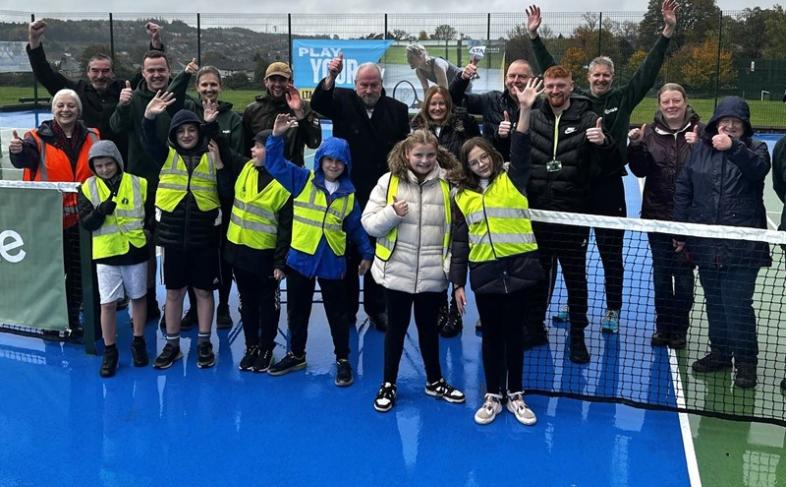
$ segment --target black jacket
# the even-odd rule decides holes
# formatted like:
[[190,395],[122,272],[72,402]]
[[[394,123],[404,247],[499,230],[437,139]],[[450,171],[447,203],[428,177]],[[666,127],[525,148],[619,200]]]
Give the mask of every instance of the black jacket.
[[681,129],[674,130],[669,127],[659,110],[656,114],[654,122],[646,127],[640,139],[631,142],[628,146],[628,158],[631,171],[639,178],[646,178],[642,199],[641,217],[649,219],[672,220],[675,185],[677,177],[691,153],[691,146],[685,140],[685,134],[692,131],[697,124],[701,132],[705,126],[699,122],[699,116],[689,107]]
[[[450,115],[448,119],[444,124],[440,126],[428,123],[420,114],[414,117],[410,123],[412,130],[424,129],[430,131],[437,137],[439,144],[456,156],[458,159],[461,147],[468,139],[480,135],[480,131],[477,124],[473,118],[462,111]],[[439,135],[436,134],[439,127]]]
[[[181,248],[191,248],[218,247],[220,237],[219,210],[201,211],[198,207],[193,194],[189,191],[171,213],[156,208],[157,215],[155,229],[155,241],[157,246]],[[142,142],[145,149],[158,166],[159,172],[168,156],[170,146],[174,148],[182,158],[190,175],[198,164],[202,155],[207,151],[208,142],[215,136],[218,129],[218,123],[203,124],[194,112],[182,110],[173,115],[169,136],[169,146],[158,138],[156,121],[142,117]],[[177,145],[175,134],[178,127],[187,123],[199,124],[200,140],[194,149],[186,151]],[[224,198],[231,192],[232,178],[230,171],[223,169],[217,169],[217,183],[219,196]]]
[[[470,271],[470,279],[473,291],[479,294],[508,294],[531,286],[544,278],[544,273],[540,264],[537,251],[529,252],[478,264],[469,262],[469,233],[465,218],[454,202],[452,209],[453,220],[452,227],[452,253],[449,278],[455,287],[465,286],[468,266]],[[511,132],[511,161],[507,174],[520,193],[526,196],[530,170],[530,142],[528,134]],[[465,187],[464,191],[474,191]]]
[[[294,112],[288,105],[285,98],[276,99],[266,94],[255,97],[255,101],[245,108],[242,117],[242,121],[245,138],[245,154],[250,156],[250,150],[254,143],[254,138],[257,133],[263,130],[272,129],[276,116],[280,113],[288,113],[294,116]],[[305,118],[298,123],[298,127],[289,129],[285,134],[285,158],[302,167],[304,166],[304,146],[315,149],[320,145],[322,138],[321,129],[317,115],[312,109],[308,102],[304,102]]]
[[406,138],[410,131],[407,105],[387,96],[383,90],[370,119],[367,113],[365,105],[353,90],[334,87],[325,91],[323,79],[314,90],[311,101],[312,108],[333,121],[333,135],[346,140],[349,145],[353,165],[351,178],[356,190],[356,196],[361,208],[365,206],[371,192],[380,177],[388,172],[387,155],[396,143]]
[[[554,154],[554,139],[556,118],[549,104],[545,102],[531,112],[529,133],[531,140],[531,176],[528,186],[529,201],[532,208],[561,211],[584,212],[589,211],[589,194],[592,177],[600,171],[603,159],[614,150],[614,142],[607,133],[603,146],[592,145],[586,138],[586,130],[594,127],[598,117],[591,109],[589,102],[584,97],[573,96],[570,105],[560,116],[555,159]],[[562,168],[554,171],[547,170],[547,163],[554,159],[558,160]]]
[[[767,228],[766,212],[763,202],[764,180],[770,169],[770,157],[766,143],[750,138],[753,133],[749,120],[749,111],[746,101],[737,97],[727,97],[720,102],[701,139],[693,148],[689,159],[677,179],[673,215],[675,221],[706,224],[761,228]],[[686,239],[679,237],[687,242],[687,247],[695,263],[704,267],[715,266],[761,267],[771,265],[768,243],[764,242],[692,237]],[[730,150],[720,151],[713,148],[712,137],[718,133],[717,124],[720,118],[731,116],[744,120],[746,133],[739,139],[733,140]]]

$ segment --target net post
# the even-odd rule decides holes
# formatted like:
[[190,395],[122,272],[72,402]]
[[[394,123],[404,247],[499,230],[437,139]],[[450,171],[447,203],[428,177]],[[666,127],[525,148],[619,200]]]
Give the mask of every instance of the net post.
[[96,343],[97,327],[96,312],[97,304],[95,298],[95,288],[93,276],[92,251],[92,235],[80,225],[80,263],[82,270],[81,280],[83,305],[83,320],[84,338],[85,353],[93,355],[97,355]]

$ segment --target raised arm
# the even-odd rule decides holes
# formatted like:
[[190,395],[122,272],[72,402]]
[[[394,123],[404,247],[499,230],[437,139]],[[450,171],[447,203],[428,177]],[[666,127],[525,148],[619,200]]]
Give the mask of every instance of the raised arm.
[[296,126],[297,122],[294,117],[287,114],[278,114],[275,120],[272,134],[267,140],[266,145],[265,166],[269,173],[293,195],[298,195],[303,189],[308,182],[310,175],[310,171],[304,168],[299,167],[290,161],[286,160],[284,153],[284,134],[290,128]]
[[329,63],[329,75],[319,82],[312,95],[311,102],[313,109],[325,116],[333,120],[337,119],[340,115],[341,111],[341,107],[335,100],[335,80],[340,72],[343,70],[343,53],[338,53],[340,54]]
[[141,126],[141,141],[145,150],[159,165],[164,163],[168,155],[168,147],[166,141],[161,140],[158,133],[155,119],[175,102],[174,95],[170,92],[163,93],[159,90],[148,104],[145,110]]
[[646,132],[647,124],[643,124],[640,128],[634,128],[630,130],[628,136],[629,142],[627,151],[629,166],[634,175],[638,177],[648,177],[654,165],[654,160],[648,148],[647,144],[651,132]]
[[47,27],[45,20],[38,20],[29,24],[28,29],[28,40],[27,53],[34,74],[37,79],[52,96],[62,89],[67,88],[74,89],[78,84],[58,72],[53,70],[46,57],[42,44],[41,39]]
[[317,148],[321,143],[321,129],[318,118],[307,102],[302,100],[298,91],[290,81],[285,94],[285,98],[288,105],[294,114],[298,122],[296,130],[296,134],[298,145],[302,143],[311,148]]
[[8,148],[12,165],[16,168],[21,169],[29,169],[34,170],[38,168],[40,159],[39,151],[34,139],[27,133],[24,139],[20,138],[16,130],[12,130],[12,138]]
[[550,67],[556,64],[555,60],[546,47],[539,35],[538,30],[542,22],[541,9],[536,5],[532,5],[525,10],[528,19],[527,24],[527,29],[536,59],[541,70],[543,72]]

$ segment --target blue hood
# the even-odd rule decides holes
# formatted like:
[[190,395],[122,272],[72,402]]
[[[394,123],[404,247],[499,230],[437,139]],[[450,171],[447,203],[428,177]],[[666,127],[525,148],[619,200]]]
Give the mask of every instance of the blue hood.
[[345,170],[338,179],[342,181],[350,178],[352,166],[351,156],[348,143],[345,139],[335,137],[331,137],[324,140],[315,153],[314,162],[314,173],[324,179],[324,175],[321,166],[321,161],[324,156],[328,156],[338,160],[344,161],[345,165]]
[[706,126],[704,139],[710,139],[718,133],[717,126],[719,120],[725,117],[733,117],[742,120],[745,128],[744,137],[749,138],[753,136],[753,131],[750,122],[750,111],[749,106],[743,98],[735,96],[730,96],[722,99],[718,104],[712,117]]

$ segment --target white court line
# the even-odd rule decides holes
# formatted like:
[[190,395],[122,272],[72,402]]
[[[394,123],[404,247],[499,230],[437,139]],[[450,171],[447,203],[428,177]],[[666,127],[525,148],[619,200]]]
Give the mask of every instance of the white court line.
[[[687,468],[691,487],[702,487],[698,463],[695,451],[689,417],[687,413],[679,412],[678,415]],[[676,402],[678,408],[685,408],[685,403],[682,384],[676,354],[673,349],[668,348],[669,354],[669,364]],[[643,193],[645,178],[638,178],[640,193]]]

